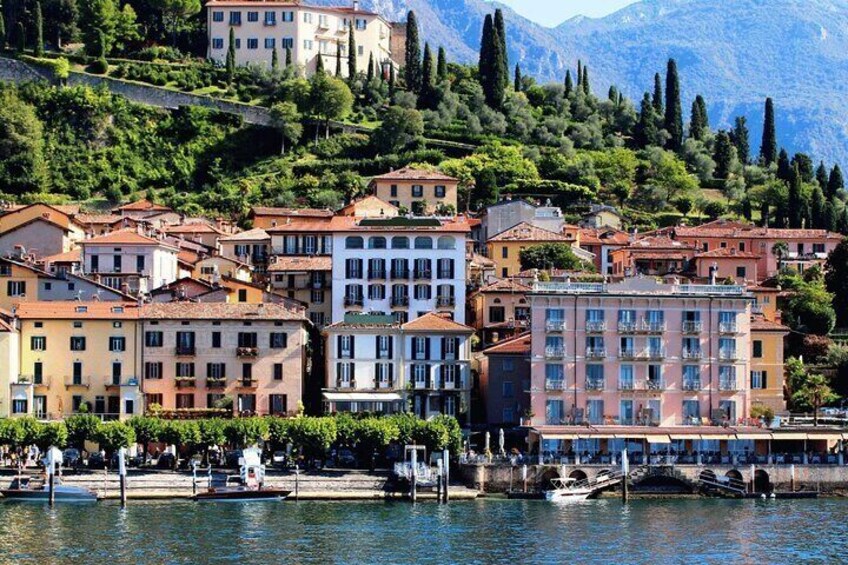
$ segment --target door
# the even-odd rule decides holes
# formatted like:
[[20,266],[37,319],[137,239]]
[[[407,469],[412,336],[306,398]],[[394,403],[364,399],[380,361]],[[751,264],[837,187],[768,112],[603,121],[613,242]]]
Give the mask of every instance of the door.
[[109,418],[117,418],[120,414],[120,396],[109,396],[107,399],[107,413]]
[[37,419],[46,419],[47,413],[47,401],[46,396],[40,395],[35,395],[33,398],[34,410],[34,414]]

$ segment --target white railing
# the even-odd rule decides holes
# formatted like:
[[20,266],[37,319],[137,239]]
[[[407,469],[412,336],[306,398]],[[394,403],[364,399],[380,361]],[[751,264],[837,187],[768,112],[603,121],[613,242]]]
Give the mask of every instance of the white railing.
[[593,333],[598,333],[606,331],[606,325],[605,321],[586,321],[586,332]]
[[546,347],[545,352],[545,358],[559,359],[563,358],[565,354],[564,348],[560,347]]
[[665,358],[666,355],[664,346],[659,348],[649,348],[643,351],[642,356],[643,358],[651,360],[656,360]]
[[630,348],[620,348],[619,351],[619,358],[624,359],[631,360],[636,358],[636,353],[634,349]]
[[607,289],[607,285],[603,283],[581,283],[559,282],[535,282],[532,289],[536,292],[561,293],[573,293],[577,294],[590,293],[604,293]]
[[733,334],[737,333],[737,324],[734,322],[721,322],[719,325],[719,332],[726,334]]
[[703,358],[703,353],[701,349],[688,349],[684,348],[681,354],[681,358],[685,360],[699,360]]
[[624,380],[619,380],[618,387],[620,391],[635,391],[635,382],[631,379],[626,379]]
[[736,378],[720,378],[719,387],[720,391],[735,391],[740,390]]
[[604,379],[591,378],[586,380],[585,386],[586,390],[599,391],[604,390],[605,386]]
[[699,379],[684,379],[683,384],[683,391],[697,391],[701,389],[701,384]]
[[546,379],[545,385],[546,391],[561,391],[565,390],[565,383],[564,379]]
[[639,330],[644,332],[653,333],[663,333],[666,329],[666,324],[664,321],[662,322],[643,320],[640,324]]
[[602,359],[606,357],[606,348],[586,348],[586,357],[590,359]]
[[566,325],[564,320],[546,320],[546,331],[562,331],[565,329]]
[[675,286],[675,293],[679,294],[696,295],[707,295],[711,294],[724,295],[746,295],[746,287],[741,285],[695,285],[683,284]]
[[636,322],[626,321],[618,321],[618,333],[636,333],[638,326]]
[[734,349],[721,349],[719,352],[719,361],[733,361],[738,359],[738,352]]
[[682,331],[685,333],[699,333],[703,331],[703,323],[699,321],[684,321],[682,325]]

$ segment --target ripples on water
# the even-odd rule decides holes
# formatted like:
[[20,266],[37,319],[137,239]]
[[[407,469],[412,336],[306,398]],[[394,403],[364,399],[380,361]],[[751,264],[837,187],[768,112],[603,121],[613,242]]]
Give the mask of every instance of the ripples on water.
[[125,511],[112,502],[89,506],[59,505],[53,510],[41,505],[0,502],[0,562],[5,563],[258,563],[529,563],[835,563],[848,561],[848,500],[757,501],[699,500],[635,501],[624,507],[618,500],[590,501],[576,505],[558,506],[536,501],[481,500],[440,506],[434,503],[324,503],[198,504],[187,502],[134,502]]

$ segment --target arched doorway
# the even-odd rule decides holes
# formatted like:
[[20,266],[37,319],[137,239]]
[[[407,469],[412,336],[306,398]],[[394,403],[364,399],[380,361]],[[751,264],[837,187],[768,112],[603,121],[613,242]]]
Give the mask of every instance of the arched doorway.
[[547,468],[542,474],[540,478],[540,482],[543,490],[550,490],[554,488],[552,481],[552,479],[560,478],[560,472],[555,468]]
[[733,469],[728,471],[725,475],[727,477],[735,480],[744,481],[743,475],[740,471]]
[[754,474],[754,488],[756,492],[761,493],[768,493],[772,491],[772,486],[770,482],[770,478],[767,472],[761,469],[757,469]]
[[583,481],[587,479],[587,474],[583,471],[578,469],[573,471],[569,474],[569,477],[578,481]]

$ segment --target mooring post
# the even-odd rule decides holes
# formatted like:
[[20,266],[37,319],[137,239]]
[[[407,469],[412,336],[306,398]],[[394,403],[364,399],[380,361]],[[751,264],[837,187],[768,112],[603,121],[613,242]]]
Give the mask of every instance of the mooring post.
[[629,466],[629,462],[626,448],[622,449],[621,460],[622,486],[622,502],[627,504],[629,496],[628,485]]
[[528,468],[528,467],[525,463],[522,467],[522,473],[523,493],[527,493]]
[[794,464],[790,464],[790,492],[795,492],[795,464],[793,463]]
[[299,474],[300,470],[299,468],[299,464],[296,464],[295,469],[295,501],[299,503]]
[[449,503],[449,479],[450,475],[449,466],[449,451],[447,448],[443,450],[443,471],[444,475],[443,484],[443,495],[444,503]]
[[49,505],[52,507],[55,501],[55,485],[54,481],[55,471],[55,462],[52,451],[49,451],[48,471]]
[[416,502],[417,492],[416,494],[417,484],[416,486],[417,478],[417,450],[413,448],[411,455],[411,463],[410,486],[410,498],[412,502]]
[[118,471],[119,475],[120,497],[121,506],[125,507],[127,502],[126,481],[127,470],[126,467],[126,449],[122,446],[118,452]]
[[[197,496],[197,463],[194,461],[191,462],[192,476],[192,492],[193,496]],[[123,482],[122,485],[123,488]]]
[[754,464],[750,464],[751,481],[750,486],[751,486],[750,490],[752,494],[756,494],[755,477],[755,473],[756,473]]
[[437,462],[437,499],[440,504],[443,503],[443,463],[440,458]]

